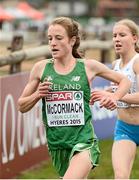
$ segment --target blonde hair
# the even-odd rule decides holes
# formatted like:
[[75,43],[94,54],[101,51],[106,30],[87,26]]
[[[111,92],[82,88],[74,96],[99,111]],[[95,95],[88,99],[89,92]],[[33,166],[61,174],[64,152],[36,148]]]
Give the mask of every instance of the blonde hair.
[[62,26],[66,31],[69,38],[70,40],[74,35],[76,38],[76,40],[72,50],[72,53],[75,58],[81,58],[81,56],[78,51],[78,49],[80,45],[80,37],[79,24],[74,20],[68,17],[58,17],[54,19],[49,25],[49,26],[51,25],[58,24]]
[[136,35],[138,39],[136,43],[135,44],[135,51],[139,53],[139,26],[133,21],[129,19],[123,19],[115,23],[117,24],[121,24],[127,26],[130,30],[133,36]]

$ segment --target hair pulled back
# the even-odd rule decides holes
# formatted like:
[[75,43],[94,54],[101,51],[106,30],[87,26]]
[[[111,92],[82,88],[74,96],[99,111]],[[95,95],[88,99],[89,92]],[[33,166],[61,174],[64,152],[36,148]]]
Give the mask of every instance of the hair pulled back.
[[130,30],[133,36],[136,35],[138,40],[137,41],[135,44],[135,51],[139,53],[139,26],[133,21],[129,19],[123,19],[119,21],[115,24],[121,24],[127,26]]
[[76,39],[74,46],[73,44],[72,55],[76,58],[81,58],[81,56],[78,51],[78,49],[80,45],[80,36],[79,25],[76,21],[71,19],[72,18],[66,17],[58,17],[54,19],[50,24],[51,25],[57,24],[62,26],[66,31],[69,38],[70,40],[73,37],[77,38]]

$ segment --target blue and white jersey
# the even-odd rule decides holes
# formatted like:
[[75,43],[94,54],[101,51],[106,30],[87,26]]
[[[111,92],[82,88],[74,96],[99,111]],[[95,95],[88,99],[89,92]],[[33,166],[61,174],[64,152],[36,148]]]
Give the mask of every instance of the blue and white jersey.
[[[138,59],[139,61],[139,54],[136,54],[128,63],[127,65],[122,68],[120,68],[120,64],[122,60],[121,59],[117,59],[115,64],[114,69],[116,71],[123,74],[128,77],[128,78],[131,82],[131,86],[128,93],[130,94],[135,93],[138,91],[137,80],[137,76],[133,70],[133,67],[134,61]],[[139,105],[135,104],[130,104],[120,101],[117,102],[117,107],[120,108],[136,107],[138,106],[139,108]],[[112,82],[112,84],[111,82],[113,92],[115,92],[117,88],[117,84],[116,84]]]

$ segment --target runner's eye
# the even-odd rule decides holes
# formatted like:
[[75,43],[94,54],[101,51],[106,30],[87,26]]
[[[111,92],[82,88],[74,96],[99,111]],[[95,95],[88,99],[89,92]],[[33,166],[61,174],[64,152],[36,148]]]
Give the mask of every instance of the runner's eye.
[[56,36],[57,41],[58,40],[62,40],[64,38],[61,36]]

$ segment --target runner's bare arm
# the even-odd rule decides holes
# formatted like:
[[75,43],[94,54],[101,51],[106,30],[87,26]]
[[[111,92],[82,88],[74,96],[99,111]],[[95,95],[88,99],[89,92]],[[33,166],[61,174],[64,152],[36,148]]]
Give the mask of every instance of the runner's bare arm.
[[89,68],[91,68],[91,71],[97,76],[99,76],[111,81],[112,81],[118,84],[118,87],[115,93],[113,93],[113,97],[117,100],[121,99],[128,91],[131,85],[131,83],[126,76],[119,74],[121,73],[116,72],[113,70],[112,70],[103,64],[97,61],[92,60],[89,64]]
[[87,75],[89,72],[89,77],[92,71],[92,78],[96,76],[99,76],[106,79],[114,82],[118,84],[118,86],[117,90],[113,93],[108,92],[106,93],[93,92],[91,93],[90,104],[94,104],[95,101],[100,101],[100,107],[104,107],[108,109],[113,110],[117,107],[117,100],[121,99],[128,91],[130,87],[131,84],[127,77],[118,73],[113,70],[112,70],[103,64],[99,62],[94,60],[90,61],[88,59],[87,66]]
[[40,81],[40,68],[38,62],[33,68],[30,74],[29,80],[23,91],[23,92],[18,101],[19,111],[21,111],[23,113],[28,111],[42,98],[46,96],[47,96],[48,92],[51,88],[48,86],[52,84],[52,83],[47,81],[41,82]]

